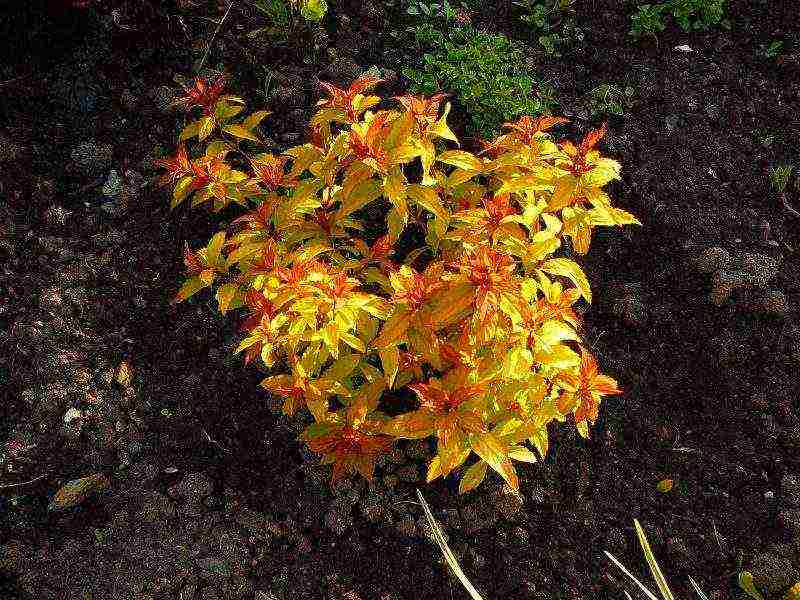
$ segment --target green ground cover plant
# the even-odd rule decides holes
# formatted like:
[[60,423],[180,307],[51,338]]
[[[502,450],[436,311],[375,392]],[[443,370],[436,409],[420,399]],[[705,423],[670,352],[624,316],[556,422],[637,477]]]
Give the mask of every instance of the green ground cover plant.
[[725,17],[727,0],[671,0],[656,4],[642,4],[638,6],[636,11],[631,17],[631,25],[630,36],[637,38],[647,35],[655,36],[666,28],[667,24],[666,20],[670,15],[684,32],[699,31],[706,31],[716,26],[729,28],[730,24]]
[[419,28],[416,35],[417,42],[425,49],[421,65],[404,69],[403,73],[411,82],[410,91],[415,94],[433,94],[443,90],[458,97],[466,112],[466,129],[468,133],[491,137],[498,134],[502,123],[526,115],[539,115],[551,112],[555,105],[552,90],[540,82],[535,75],[526,65],[525,52],[519,45],[505,36],[478,31],[470,27],[455,28],[448,37],[430,28]]

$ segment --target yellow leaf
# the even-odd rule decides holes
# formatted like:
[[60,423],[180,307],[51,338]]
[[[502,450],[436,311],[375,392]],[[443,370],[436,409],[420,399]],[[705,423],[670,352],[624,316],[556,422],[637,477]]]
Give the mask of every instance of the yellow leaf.
[[577,181],[575,177],[571,175],[565,175],[556,181],[555,189],[551,198],[546,208],[547,211],[554,212],[570,204],[575,196],[577,185]]
[[263,119],[272,113],[269,111],[258,111],[253,113],[245,119],[241,126],[248,130],[252,130],[260,124]]
[[755,600],[764,600],[763,595],[759,592],[757,590],[754,584],[752,572],[747,571],[739,572],[738,581],[740,588],[746,592],[749,596]]
[[207,264],[211,267],[217,266],[220,261],[220,253],[225,240],[225,231],[220,231],[212,237],[207,247],[206,252]]
[[572,260],[564,258],[554,258],[544,262],[539,268],[543,271],[549,273],[566,277],[578,288],[587,302],[591,303],[592,297],[589,282],[580,266]]
[[412,318],[411,312],[404,308],[400,308],[389,317],[385,323],[377,339],[373,340],[372,347],[379,349],[386,348],[395,344],[402,340],[405,336]]
[[435,456],[432,460],[429,465],[426,475],[426,482],[430,483],[432,481],[442,476],[441,467],[441,460],[439,456]]
[[656,487],[659,492],[664,493],[668,493],[673,487],[673,479],[665,479],[660,481],[659,481]]
[[446,122],[447,117],[451,108],[451,103],[446,103],[442,116],[433,124],[427,128],[427,134],[440,137],[454,142],[458,143],[457,137],[455,135],[449,128]]
[[179,141],[184,141],[188,139],[197,135],[200,129],[201,121],[197,120],[190,123],[182,130],[179,136]]
[[466,470],[459,483],[459,494],[462,494],[475,488],[484,480],[487,470],[487,463],[481,460],[472,465]]
[[442,153],[437,157],[437,161],[466,170],[476,172],[482,171],[483,163],[479,158],[468,152],[459,150],[450,150]]
[[127,361],[122,361],[119,365],[117,369],[115,377],[117,382],[122,386],[126,388],[130,386],[133,372],[132,368]]
[[800,581],[796,582],[786,593],[783,600],[800,600]]
[[528,349],[520,346],[516,346],[506,353],[503,363],[503,377],[511,379],[521,378],[530,374],[530,369],[533,362],[533,357]]
[[534,446],[539,453],[541,459],[544,460],[547,454],[549,446],[549,442],[547,429],[546,426],[533,432],[528,439]]
[[216,296],[220,312],[224,315],[229,309],[237,291],[237,286],[231,283],[227,283],[220,287],[217,292]]
[[471,307],[474,297],[474,286],[468,283],[461,283],[453,286],[436,296],[434,300],[420,312],[420,321],[429,324],[436,329],[450,325],[465,311]]
[[396,206],[405,200],[407,193],[407,183],[405,177],[399,168],[392,168],[383,180],[383,189],[384,193],[391,203]]
[[61,510],[75,506],[79,504],[89,496],[94,493],[100,491],[109,487],[111,481],[102,472],[85,477],[69,481],[65,485],[61,487],[53,497],[49,506],[50,510]]
[[187,177],[183,177],[177,182],[173,192],[173,197],[170,206],[172,210],[185,199],[191,190],[191,185],[194,177],[188,176]]
[[508,457],[513,460],[530,463],[537,463],[537,456],[530,450],[523,446],[516,445],[509,448]]
[[413,129],[414,124],[413,115],[409,112],[405,112],[394,121],[386,139],[386,149],[393,149],[402,145],[408,137]]
[[450,214],[442,204],[439,198],[438,193],[436,188],[423,186],[417,184],[413,184],[407,187],[407,194],[410,199],[439,218],[445,221],[449,220]]
[[368,179],[356,185],[350,194],[342,200],[341,206],[338,212],[338,218],[342,219],[373,201],[381,195],[381,183],[372,179]]
[[240,125],[227,125],[221,128],[223,131],[232,135],[238,138],[251,140],[252,141],[259,142],[260,141],[258,137],[248,129]]
[[387,218],[387,226],[390,238],[393,240],[397,240],[402,233],[408,221],[408,213],[400,210],[396,206],[389,210]]
[[388,388],[392,389],[399,367],[399,349],[395,346],[381,349],[378,353],[380,357],[385,378]]
[[192,296],[198,291],[209,286],[199,277],[195,276],[188,279],[181,287],[173,302],[174,303],[182,302]]
[[198,132],[198,137],[199,141],[204,141],[212,132],[214,128],[214,120],[212,116],[208,116],[201,119]]
[[519,490],[518,478],[513,466],[507,455],[502,443],[491,433],[475,435],[470,437],[470,446],[476,453],[498,473],[502,476],[505,481],[515,490]]
[[608,158],[603,158],[598,160],[590,171],[581,175],[581,185],[587,187],[601,187],[612,180],[620,178],[621,165],[617,162]]

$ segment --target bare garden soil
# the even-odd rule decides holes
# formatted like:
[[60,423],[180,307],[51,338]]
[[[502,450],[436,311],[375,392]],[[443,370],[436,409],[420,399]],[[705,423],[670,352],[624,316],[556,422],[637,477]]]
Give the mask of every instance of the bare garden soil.
[[[731,29],[685,34],[672,25],[655,40],[629,40],[629,15],[616,0],[575,3],[585,41],[559,58],[545,55],[532,42],[529,52],[571,122],[561,133],[580,136],[603,119],[591,113],[589,92],[607,81],[635,90],[623,115],[611,116],[603,150],[623,164],[623,179],[609,190],[616,204],[640,217],[642,227],[598,231],[584,264],[597,300],[585,312],[585,337],[605,372],[619,381],[625,394],[607,400],[588,442],[566,427],[552,429],[551,453],[543,463],[520,467],[521,499],[492,479],[462,497],[451,480],[424,484],[427,443],[403,444],[377,468],[375,483],[351,480],[330,490],[327,471],[294,440],[306,422],[281,416],[275,403],[256,387],[262,374],[230,355],[237,342],[235,318],[220,318],[209,295],[170,307],[181,276],[183,243],[196,246],[237,213],[169,210],[167,192],[154,186],[153,158],[172,154],[183,117],[168,106],[200,58],[226,8],[140,0],[122,0],[81,10],[64,2],[20,2],[0,10],[0,599],[310,599],[417,600],[467,597],[429,538],[415,489],[421,489],[470,580],[487,599],[623,598],[620,576],[601,552],[607,549],[642,578],[648,573],[632,525],[638,517],[677,597],[690,598],[689,575],[715,600],[744,597],[735,582],[738,571],[750,570],[761,590],[774,599],[800,578],[800,224],[769,185],[768,167],[800,163],[800,33],[794,3],[730,0]],[[274,110],[262,128],[278,150],[300,143],[323,79],[343,86],[372,65],[383,69],[386,97],[405,89],[396,65],[415,60],[412,50],[392,49],[388,34],[396,8],[332,0],[324,25],[281,46],[245,36],[261,19],[248,2],[237,2],[215,38],[204,69],[226,68],[251,108]],[[102,484],[65,507],[51,505],[55,492],[69,481],[97,474]],[[520,29],[488,2],[484,13],[472,16],[476,26],[522,38]],[[785,41],[779,59],[763,56],[762,44]],[[786,202],[800,209],[800,189],[791,183]],[[131,379],[117,376],[122,360],[132,367]],[[448,120],[459,134],[458,100]],[[655,489],[664,478],[675,482],[667,494]]]

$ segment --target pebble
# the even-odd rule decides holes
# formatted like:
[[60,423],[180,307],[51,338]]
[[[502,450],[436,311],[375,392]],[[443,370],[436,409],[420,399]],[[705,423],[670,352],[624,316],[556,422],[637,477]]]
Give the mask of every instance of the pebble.
[[781,481],[781,498],[784,505],[791,507],[800,508],[800,476],[793,474],[785,474]]
[[793,539],[797,539],[800,538],[800,509],[796,508],[785,508],[778,513],[776,517],[776,526],[783,532]]

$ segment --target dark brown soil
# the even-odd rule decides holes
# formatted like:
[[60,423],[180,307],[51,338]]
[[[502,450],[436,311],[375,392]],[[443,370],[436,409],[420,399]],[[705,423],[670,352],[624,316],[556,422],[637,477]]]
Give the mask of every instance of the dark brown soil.
[[[451,480],[424,485],[425,444],[408,444],[379,466],[375,487],[355,480],[330,491],[325,473],[294,439],[304,422],[284,418],[257,386],[261,374],[229,356],[236,341],[236,318],[220,318],[207,296],[170,308],[181,274],[183,243],[197,244],[236,214],[168,209],[166,192],[148,185],[122,202],[100,192],[111,170],[153,178],[152,157],[172,152],[183,116],[162,109],[178,74],[189,78],[215,28],[223,13],[209,2],[190,10],[165,2],[121,0],[81,11],[60,3],[33,2],[0,11],[0,441],[5,441],[0,484],[36,482],[0,490],[0,598],[79,598],[86,578],[96,580],[93,598],[242,598],[431,599],[467,597],[426,535],[415,489],[422,489],[468,576],[486,598],[621,598],[620,576],[601,551],[608,550],[649,582],[632,523],[638,517],[677,597],[690,598],[689,575],[715,600],[739,597],[734,575],[747,568],[773,597],[800,578],[800,327],[800,220],[785,209],[766,178],[769,166],[800,163],[800,34],[793,2],[730,1],[731,30],[686,34],[671,26],[654,41],[628,39],[628,12],[615,0],[577,2],[577,19],[587,38],[559,59],[533,52],[571,122],[564,134],[582,134],[604,118],[590,116],[587,93],[606,81],[634,87],[634,104],[610,121],[604,150],[623,164],[623,179],[609,190],[618,205],[638,215],[643,227],[598,231],[584,263],[597,299],[586,312],[586,337],[602,366],[626,391],[606,402],[588,442],[567,428],[552,428],[552,452],[544,463],[521,468],[522,505],[493,481],[462,497]],[[242,35],[260,23],[258,13],[242,1],[219,30],[206,67],[225,66],[250,106],[273,110],[264,127],[279,149],[294,145],[320,94],[316,79],[345,83],[372,64],[389,68],[387,29],[397,9],[334,1],[323,27],[278,47]],[[197,531],[186,543],[192,559],[156,584],[155,570],[132,571],[131,584],[106,585],[113,561],[129,555],[139,532],[137,519],[115,521],[120,512],[136,516],[153,501],[165,528],[146,534],[176,549],[175,531]],[[97,471],[110,475],[112,488],[68,511],[47,511],[47,503],[62,483]],[[223,581],[198,575],[226,534],[242,545],[243,562]],[[487,10],[477,24],[521,38],[521,29]],[[113,383],[107,373],[126,358],[136,371],[130,387]],[[72,407],[89,415],[72,438],[65,434],[64,413]],[[711,300],[728,276],[747,280],[718,305]],[[758,54],[762,45],[776,39],[785,42],[779,60]],[[660,494],[655,485],[666,477],[676,482],[672,492]],[[786,201],[800,209],[800,194],[793,181]],[[245,511],[260,514],[259,526],[243,525]],[[387,95],[405,89],[401,78],[381,89]],[[24,451],[11,448],[21,439],[36,445]],[[115,534],[118,547],[96,541]],[[222,535],[219,522],[240,524]],[[190,516],[193,497],[202,517]],[[70,548],[85,560],[69,562]],[[457,109],[449,118],[459,132]]]

